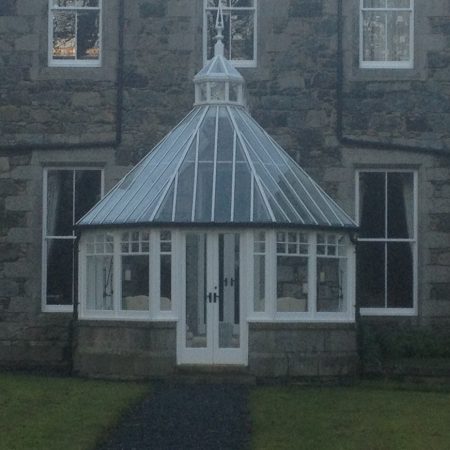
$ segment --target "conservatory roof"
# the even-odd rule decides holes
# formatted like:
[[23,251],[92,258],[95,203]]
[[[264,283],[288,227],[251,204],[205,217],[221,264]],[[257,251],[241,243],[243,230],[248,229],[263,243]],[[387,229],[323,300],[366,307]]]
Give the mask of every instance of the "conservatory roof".
[[235,98],[230,98],[231,86],[236,82],[241,90],[244,81],[241,75],[223,55],[223,16],[220,6],[216,24],[217,33],[214,58],[193,78],[196,86],[205,85],[206,96],[201,97],[198,105],[91,210],[78,222],[76,226],[134,226],[150,224],[246,225],[295,226],[329,228],[356,228],[355,223],[284,151],[255,121],[246,110],[241,93]]
[[189,114],[88,213],[79,221],[78,226],[111,226],[157,224],[251,224],[292,225],[308,227],[356,228],[355,223],[284,151],[254,120],[242,106],[211,104],[194,108]]

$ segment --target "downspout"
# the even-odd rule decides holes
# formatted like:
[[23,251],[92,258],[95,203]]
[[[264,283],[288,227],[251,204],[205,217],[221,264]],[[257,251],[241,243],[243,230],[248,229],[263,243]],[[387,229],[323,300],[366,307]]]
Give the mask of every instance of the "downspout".
[[[122,114],[123,98],[123,84],[124,46],[124,0],[120,0],[119,4],[118,23],[119,30],[118,37],[117,91],[116,116],[116,138],[114,142],[114,148],[121,144],[122,137],[122,122],[123,118]],[[70,353],[69,360],[70,368],[70,373],[74,375],[74,359],[78,344],[78,333],[77,335],[78,322],[79,302],[78,265],[75,272],[76,278],[74,285],[74,291],[73,314],[70,322],[69,333],[69,349]],[[79,261],[79,244],[81,235],[81,231],[78,227],[74,227],[76,238],[74,242],[74,252],[77,256],[76,260]]]
[[344,89],[344,63],[343,40],[344,29],[343,24],[343,0],[337,0],[337,13],[338,17],[337,30],[338,35],[337,52],[337,63],[336,104],[336,135],[339,142],[343,146],[363,148],[367,149],[385,151],[404,151],[441,156],[450,157],[450,150],[409,145],[373,141],[361,139],[357,139],[346,136],[343,121],[344,107],[343,103]]
[[[74,286],[73,311],[72,318],[71,318],[69,330],[69,347],[70,357],[69,362],[70,366],[69,369],[71,375],[74,375],[74,359],[76,352],[78,344],[77,324],[78,324],[79,296],[79,285],[78,281],[79,277],[79,271],[78,266],[74,269],[75,278]],[[79,230],[75,229],[76,238],[74,241],[74,247],[73,249],[74,255],[78,255],[76,259],[78,265],[79,259],[79,248],[80,234]]]
[[34,150],[65,150],[106,148],[111,147],[116,148],[121,144],[122,140],[123,112],[123,98],[124,78],[123,74],[124,56],[124,0],[119,0],[118,25],[118,49],[116,87],[116,108],[115,139],[110,141],[97,141],[86,143],[69,143],[27,144],[22,144],[0,145],[0,155],[14,151],[14,154],[30,152]]

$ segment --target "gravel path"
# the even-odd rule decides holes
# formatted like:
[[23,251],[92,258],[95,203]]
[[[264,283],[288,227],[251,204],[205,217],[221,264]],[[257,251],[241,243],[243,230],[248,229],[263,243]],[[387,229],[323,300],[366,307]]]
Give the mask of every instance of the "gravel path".
[[160,450],[219,449],[239,450],[249,448],[250,422],[247,405],[248,399],[248,386],[233,384],[183,384],[159,383],[154,386],[151,395],[127,414],[110,436],[107,442],[100,446],[97,450],[109,450],[156,449]]

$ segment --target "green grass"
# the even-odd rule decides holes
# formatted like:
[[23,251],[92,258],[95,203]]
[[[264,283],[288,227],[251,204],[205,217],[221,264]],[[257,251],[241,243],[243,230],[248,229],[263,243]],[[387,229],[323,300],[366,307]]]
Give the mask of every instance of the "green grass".
[[250,408],[252,416],[252,448],[256,450],[312,449],[317,450],[338,449],[379,450],[450,449],[450,393],[448,389],[438,392],[412,390],[396,385],[366,384],[353,387],[301,387],[297,386],[256,388],[252,391],[250,399]]
[[11,374],[0,374],[0,450],[28,449],[39,450],[84,450],[94,448],[107,430],[116,423],[122,412],[130,405],[148,392],[148,386],[141,384],[83,380],[79,379],[46,377]]

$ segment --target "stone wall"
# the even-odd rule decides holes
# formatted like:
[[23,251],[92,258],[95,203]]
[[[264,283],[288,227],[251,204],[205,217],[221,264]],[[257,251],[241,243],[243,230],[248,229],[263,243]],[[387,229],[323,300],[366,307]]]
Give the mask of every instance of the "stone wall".
[[71,313],[50,313],[42,312],[41,288],[42,284],[42,196],[43,168],[49,165],[67,167],[91,165],[105,168],[105,190],[110,189],[124,173],[124,168],[116,166],[111,149],[98,150],[86,149],[67,152],[61,150],[12,153],[7,156],[0,156],[0,366],[20,368],[27,367],[50,369],[69,370],[71,363]]
[[[0,365],[68,367],[70,351],[70,315],[43,313],[41,309],[42,168],[50,165],[77,166],[92,165],[104,167],[107,191],[134,162],[146,154],[192,107],[194,96],[192,78],[202,67],[202,0],[125,0],[123,78],[122,142],[119,146],[105,145],[115,140],[118,127],[116,112],[117,93],[119,0],[105,0],[104,62],[101,68],[63,68],[47,67],[47,0],[1,0],[0,5]],[[410,71],[362,70],[358,68],[358,0],[343,0],[344,134],[354,139],[422,147],[425,151],[381,151],[376,147],[342,145],[337,138],[338,46],[338,0],[258,0],[258,68],[240,69],[247,81],[250,111],[260,124],[352,215],[355,207],[354,169],[363,167],[410,168],[419,171],[419,220],[418,315],[412,319],[414,325],[449,321],[450,314],[450,159],[427,151],[436,148],[445,154],[450,144],[450,40],[449,29],[450,5],[447,0],[416,3],[416,67]],[[251,362],[252,368],[264,363],[264,353],[256,342],[264,343],[264,333],[274,334],[276,325],[251,325],[256,340],[250,346],[259,356]],[[104,146],[76,150],[67,146],[96,142]],[[301,342],[308,338],[292,325],[289,332]],[[327,331],[319,338],[324,354],[328,357]],[[277,370],[284,374],[288,360],[281,355]],[[326,372],[321,366],[311,366],[307,370]],[[271,344],[276,352],[281,348]]]
[[108,31],[103,42],[103,66],[99,68],[82,68],[48,67],[48,0],[9,0],[0,4],[0,146],[106,143],[114,141],[116,137],[116,110],[117,92],[116,79],[117,53],[117,21],[116,0],[107,2],[115,8],[105,8],[104,27]]
[[176,322],[160,322],[150,323],[138,322],[78,321],[76,332],[74,367],[75,373],[89,377],[140,379],[169,375],[173,373],[176,366]]
[[249,372],[260,377],[335,377],[356,375],[358,371],[358,360],[356,344],[356,328],[354,324],[316,324],[294,323],[251,323],[249,331]]
[[390,143],[420,147],[425,151],[432,149],[442,150],[450,153],[450,60],[450,5],[447,1],[416,2],[415,7],[414,69],[359,69],[359,18],[357,12],[359,8],[359,0],[344,1],[344,72],[345,76],[344,89],[344,114],[343,121],[344,135],[377,143]]

